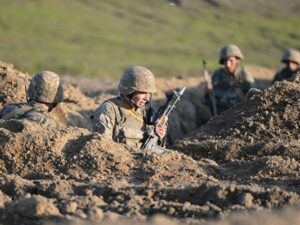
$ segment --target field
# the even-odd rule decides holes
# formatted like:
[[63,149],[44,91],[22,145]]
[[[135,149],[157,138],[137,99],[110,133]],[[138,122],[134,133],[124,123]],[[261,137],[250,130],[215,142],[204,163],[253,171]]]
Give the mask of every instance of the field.
[[43,0],[36,1],[32,0],[2,0],[0,11],[0,60],[7,62],[11,62],[18,68],[31,74],[41,70],[51,70],[64,75],[76,75],[92,77],[119,77],[123,69],[130,65],[143,65],[148,67],[159,76],[176,76],[197,75],[202,70],[201,59],[207,59],[209,71],[217,67],[217,60],[219,49],[226,43],[236,43],[242,49],[246,58],[245,64],[255,65],[276,68],[280,66],[280,58],[283,50],[288,47],[300,48],[299,40],[298,17],[297,10],[300,4],[296,1],[290,0],[284,2],[280,0],[265,3],[259,0],[253,1],[221,1],[183,0],[180,7],[174,6],[165,0],[149,1],[145,0],[109,1],[87,0],[76,0],[72,1],[62,0],[47,1]]

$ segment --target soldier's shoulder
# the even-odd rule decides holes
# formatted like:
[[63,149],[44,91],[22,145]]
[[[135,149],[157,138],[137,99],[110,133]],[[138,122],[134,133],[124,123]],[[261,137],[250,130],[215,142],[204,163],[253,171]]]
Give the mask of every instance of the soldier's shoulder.
[[96,110],[95,113],[96,114],[108,113],[109,114],[114,111],[114,108],[118,106],[114,103],[114,98],[110,99],[109,99],[105,101],[101,104],[100,105]]
[[44,110],[44,109],[37,107],[33,107],[32,109],[27,111],[26,114],[23,115],[22,118],[32,121],[41,125],[48,128],[56,128],[58,127],[58,123],[56,121],[51,115],[49,112]]
[[214,78],[218,78],[224,75],[225,73],[225,69],[222,67],[214,71],[212,77]]
[[5,106],[4,107],[1,112],[1,114],[0,112],[1,117],[5,117],[4,116],[9,114],[13,114],[13,112],[18,110],[19,111],[24,111],[28,110],[29,107],[33,107],[28,103],[27,102],[25,103],[15,103],[9,104]]
[[26,107],[30,105],[28,102],[22,102],[20,103],[14,103],[6,105],[5,106],[3,109],[13,109]]
[[249,70],[247,68],[243,67],[239,67],[238,70],[238,77],[242,80],[246,82],[253,83],[255,82],[255,80],[253,76]]
[[284,69],[283,69],[276,71],[275,76],[274,74],[273,82],[278,81],[283,79]]
[[282,68],[281,70],[277,71],[276,75],[277,73],[279,77],[284,77],[288,74],[290,73],[288,69],[286,68]]
[[225,71],[226,70],[222,67],[221,67],[217,69],[212,73],[215,74],[223,74]]

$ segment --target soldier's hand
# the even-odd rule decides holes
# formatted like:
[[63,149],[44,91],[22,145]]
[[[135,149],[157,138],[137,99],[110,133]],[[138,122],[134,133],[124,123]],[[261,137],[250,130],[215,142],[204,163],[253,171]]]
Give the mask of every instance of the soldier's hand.
[[165,116],[161,118],[156,121],[155,126],[155,132],[161,140],[162,139],[165,137],[167,129],[167,125],[166,124],[168,120],[168,117]]
[[206,83],[205,89],[205,93],[206,93],[208,94],[212,92],[213,88],[212,84],[210,83]]
[[160,139],[163,139],[164,138],[166,134],[167,127],[166,125],[163,125],[155,127],[155,132]]

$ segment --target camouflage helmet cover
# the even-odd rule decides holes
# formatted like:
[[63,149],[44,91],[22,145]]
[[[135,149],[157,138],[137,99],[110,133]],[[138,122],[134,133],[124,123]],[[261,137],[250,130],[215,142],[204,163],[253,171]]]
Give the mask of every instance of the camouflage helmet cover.
[[291,62],[289,61],[293,62],[298,63],[296,64],[300,65],[300,52],[298,50],[294,49],[289,49],[285,51],[282,57],[281,62]]
[[151,71],[144,67],[140,66],[133,66],[128,68],[124,71],[124,72],[120,80],[118,88],[119,92],[124,95],[128,95],[136,91],[151,93],[156,93],[155,78]]
[[48,71],[42,71],[33,76],[28,89],[28,95],[29,99],[40,102],[49,103],[57,103],[57,104],[63,101],[63,87],[58,75],[56,73]]
[[219,62],[220,64],[224,64],[225,60],[229,57],[233,56],[239,59],[244,59],[244,57],[241,51],[238,46],[237,46],[233,44],[228,44],[221,48],[219,55]]

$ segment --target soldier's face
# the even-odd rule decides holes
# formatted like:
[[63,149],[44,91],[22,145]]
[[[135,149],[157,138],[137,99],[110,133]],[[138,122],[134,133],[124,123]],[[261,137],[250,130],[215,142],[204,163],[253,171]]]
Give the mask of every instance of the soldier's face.
[[290,61],[286,63],[286,64],[290,71],[295,72],[298,68],[299,65],[297,63]]
[[234,74],[235,71],[239,63],[239,59],[236,59],[238,58],[232,56],[232,57],[227,58],[224,63],[225,68],[226,68],[229,73]]
[[146,92],[137,92],[133,95],[132,99],[133,103],[138,107],[142,107],[143,106],[150,100],[151,94]]

